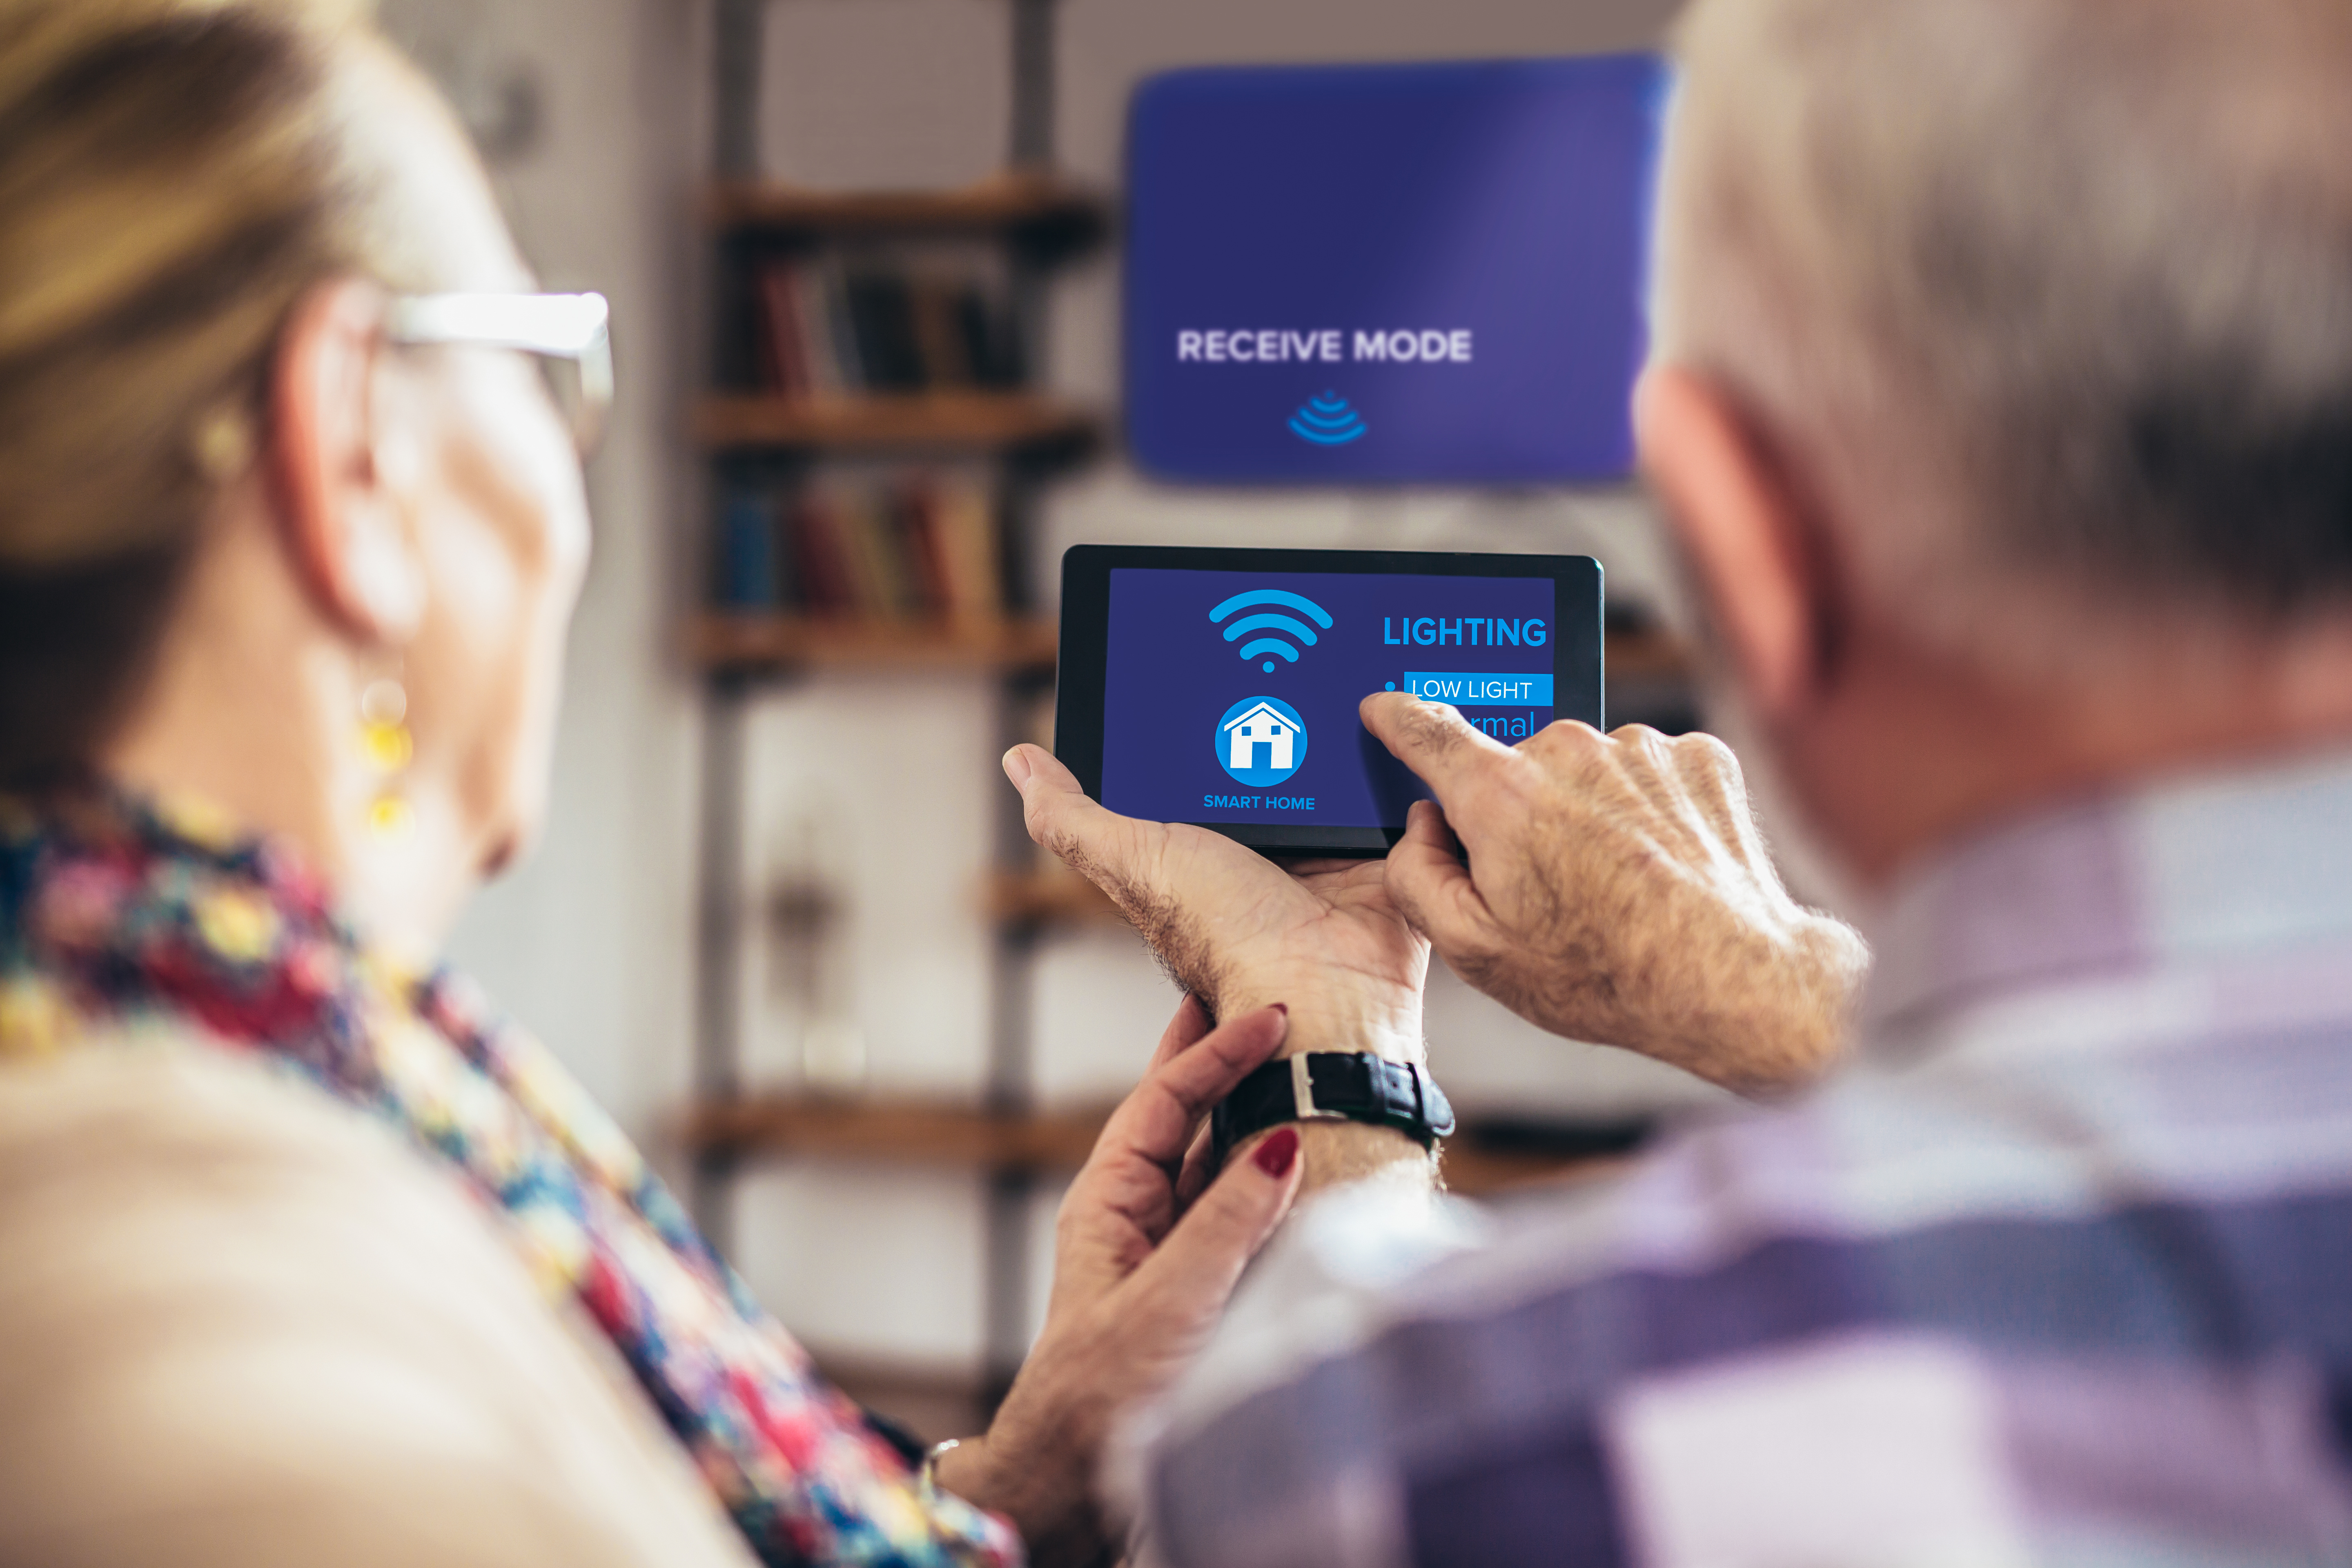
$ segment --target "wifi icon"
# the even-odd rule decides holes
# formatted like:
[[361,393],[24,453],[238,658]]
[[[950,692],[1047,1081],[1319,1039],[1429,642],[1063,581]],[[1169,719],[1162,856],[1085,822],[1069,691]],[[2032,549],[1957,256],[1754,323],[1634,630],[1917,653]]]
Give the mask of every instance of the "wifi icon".
[[1290,430],[1303,439],[1317,445],[1330,447],[1347,445],[1368,435],[1368,427],[1346,400],[1328,391],[1298,408],[1287,424]]
[[[1216,605],[1208,615],[1213,623],[1223,624],[1238,611],[1259,605],[1275,605],[1297,610],[1328,631],[1333,625],[1333,616],[1312,600],[1295,593],[1271,588],[1252,590],[1235,595]],[[1310,647],[1318,642],[1317,630],[1291,616],[1268,611],[1242,616],[1224,626],[1223,639],[1231,644],[1255,633],[1282,633]],[[1266,635],[1249,639],[1237,651],[1244,661],[1264,658],[1261,668],[1270,674],[1276,667],[1271,655],[1295,664],[1301,652],[1279,636]]]

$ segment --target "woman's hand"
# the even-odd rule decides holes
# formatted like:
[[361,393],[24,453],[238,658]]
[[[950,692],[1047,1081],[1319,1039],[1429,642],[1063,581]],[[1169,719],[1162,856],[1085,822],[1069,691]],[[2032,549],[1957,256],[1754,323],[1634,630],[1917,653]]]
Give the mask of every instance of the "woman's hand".
[[1183,987],[1222,1019],[1279,1000],[1292,1010],[1286,1055],[1317,1050],[1372,1051],[1393,1059],[1417,1061],[1422,1056],[1421,1015],[1429,945],[1402,918],[1386,892],[1381,861],[1321,861],[1285,869],[1230,838],[1196,826],[1151,823],[1118,816],[1088,798],[1070,772],[1043,748],[1022,744],[1004,757],[1005,771],[1021,794],[1031,837],[1086,876],[1112,899]]
[[1291,1205],[1303,1168],[1296,1129],[1278,1129],[1211,1183],[1198,1145],[1203,1118],[1248,1072],[1277,1053],[1286,1035],[1286,1014],[1277,1005],[1245,1013],[1212,1032],[1202,1008],[1188,994],[1163,1037],[1146,1078],[1113,1115],[1059,1209],[1055,1276],[1045,1328],[988,1433],[942,1456],[938,1480],[950,1490],[1013,1520],[1038,1564],[1094,1563],[1116,1539],[1098,1504],[1096,1483],[1102,1447],[1115,1416],[1127,1406],[1164,1391],[1209,1336],[1244,1267]]

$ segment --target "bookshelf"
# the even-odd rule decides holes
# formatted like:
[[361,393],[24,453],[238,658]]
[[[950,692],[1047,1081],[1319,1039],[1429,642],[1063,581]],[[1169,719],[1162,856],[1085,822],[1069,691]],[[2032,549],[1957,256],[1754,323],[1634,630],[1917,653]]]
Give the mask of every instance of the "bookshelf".
[[[1604,666],[1608,680],[1612,683],[1665,681],[1688,683],[1694,677],[1694,663],[1688,649],[1670,634],[1651,626],[1610,626],[1605,632]],[[1612,716],[1619,705],[1612,700],[1608,706]]]
[[1050,450],[1078,457],[1099,440],[1099,423],[1090,412],[1053,399],[1026,394],[941,390],[918,393],[783,396],[768,393],[721,394],[703,398],[691,418],[694,438],[709,452],[810,448],[989,453]]
[[[965,1173],[996,1185],[1066,1178],[1083,1164],[1112,1108],[1097,1105],[1010,1112],[913,1098],[761,1095],[696,1105],[686,1114],[677,1136],[700,1160],[720,1159],[740,1167],[772,1160],[799,1160]],[[1633,1123],[1570,1127],[1469,1117],[1445,1144],[1440,1170],[1447,1190],[1461,1196],[1486,1197],[1539,1184],[1599,1178],[1612,1173],[1638,1146],[1647,1129]],[[1002,1391],[992,1370],[903,1359],[818,1352],[818,1364],[847,1394],[928,1434],[976,1429],[985,1425]],[[1095,893],[1099,918],[1117,919],[1107,900]]]
[[987,917],[1003,926],[1097,925],[1126,925],[1126,919],[1106,894],[1076,874],[1050,864],[1034,870],[998,869],[984,881],[980,892],[980,907]]
[[[697,1152],[723,1151],[734,1157],[811,1158],[999,1173],[1066,1177],[1085,1163],[1111,1111],[1109,1105],[1008,1112],[923,1099],[775,1094],[742,1097],[693,1107],[678,1134]],[[1633,1126],[1549,1127],[1467,1118],[1445,1144],[1441,1169],[1448,1191],[1474,1197],[1601,1170],[1638,1144],[1643,1130]]]
[[[865,1098],[855,1102],[782,1095],[690,1112],[678,1135],[688,1145],[726,1147],[739,1160],[800,1159],[971,1173],[985,1179],[1040,1180],[1066,1177],[1081,1166],[1109,1111],[1108,1106],[1069,1107],[1007,1116],[931,1100]],[[1444,1145],[1440,1172],[1447,1191],[1465,1197],[1490,1197],[1542,1184],[1603,1178],[1619,1169],[1643,1140],[1647,1126],[1630,1122],[1570,1126],[1469,1116]],[[818,1364],[846,1393],[925,1432],[975,1430],[985,1425],[999,1390],[964,1367],[914,1359],[817,1353]]]
[[688,623],[688,654],[707,673],[743,675],[776,674],[798,668],[938,669],[981,669],[1049,674],[1055,662],[1055,631],[1050,624],[1028,619],[982,620],[963,623],[815,617],[709,611]]
[[[841,925],[837,888],[748,886],[751,826],[762,806],[746,786],[748,714],[762,690],[815,673],[850,669],[878,677],[975,676],[994,706],[997,748],[1025,739],[1053,675],[1055,633],[1028,598],[1029,551],[1042,488],[1097,456],[1107,445],[1101,416],[1040,385],[1045,307],[1058,270],[1111,236],[1112,205],[1052,167],[1055,0],[1011,0],[1011,125],[1003,173],[955,190],[816,190],[772,177],[757,154],[764,0],[715,0],[715,165],[695,216],[706,251],[713,342],[706,384],[681,413],[709,483],[696,606],[683,617],[677,646],[703,687],[695,1089],[677,1124],[697,1220],[726,1249],[740,1177],[765,1161],[797,1160],[921,1168],[978,1181],[983,1195],[982,1363],[971,1370],[819,1356],[847,1389],[893,1413],[943,1409],[929,1436],[951,1436],[984,1422],[1025,1351],[1033,1197],[1079,1167],[1102,1123],[1102,1108],[1039,1106],[1029,1072],[1033,960],[1049,932],[1120,927],[1110,900],[1060,868],[1041,868],[1011,790],[998,790],[992,869],[976,886],[940,891],[969,900],[992,933],[987,1063],[983,1093],[953,1104],[880,1095],[771,1091],[744,1074],[743,956],[759,931],[814,944]],[[1597,1165],[1630,1145],[1630,1130],[1530,1128],[1475,1121],[1449,1143],[1444,1170],[1454,1191],[1483,1194]],[[1673,711],[1687,684],[1681,649],[1654,630],[1612,626],[1608,646],[1611,712],[1638,719]],[[995,753],[940,764],[994,770]]]
[[[1031,605],[1028,548],[1041,489],[1102,449],[1099,415],[1041,387],[1045,307],[1056,270],[1109,236],[1113,213],[1103,197],[1055,173],[1051,155],[1055,0],[1010,0],[1012,112],[1004,171],[961,189],[819,190],[777,179],[761,166],[759,67],[767,0],[719,0],[713,64],[716,168],[699,200],[714,338],[706,384],[683,413],[709,482],[697,605],[680,626],[680,650],[705,689],[695,1094],[680,1125],[697,1219],[726,1248],[739,1179],[752,1162],[781,1157],[910,1163],[978,1179],[983,1193],[982,1364],[926,1384],[967,1398],[954,1426],[985,1416],[1025,1352],[1031,1201],[1036,1184],[1074,1169],[1100,1117],[1036,1110],[1028,1083],[1028,964],[1048,927],[1118,920],[1107,900],[1038,869],[1011,791],[998,791],[992,871],[981,888],[940,891],[969,900],[992,933],[986,1090],[958,1105],[769,1094],[745,1078],[742,968],[751,942],[787,940],[814,952],[842,929],[838,889],[751,887],[747,848],[764,803],[747,797],[748,712],[764,689],[833,669],[882,676],[976,675],[992,697],[999,748],[1028,735],[1052,676],[1055,636]],[[844,1376],[889,1394],[849,1363]],[[993,752],[965,764],[993,772]]]
[[714,234],[852,235],[996,234],[1015,237],[1037,247],[1085,247],[1101,239],[1108,225],[1108,211],[1098,195],[1046,172],[1012,170],[960,190],[827,191],[757,178],[713,181],[702,198],[705,220]]

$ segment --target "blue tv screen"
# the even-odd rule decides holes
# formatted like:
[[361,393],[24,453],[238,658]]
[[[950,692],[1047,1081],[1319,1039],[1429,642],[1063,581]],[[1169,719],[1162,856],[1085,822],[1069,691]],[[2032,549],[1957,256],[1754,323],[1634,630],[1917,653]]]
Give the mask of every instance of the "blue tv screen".
[[1181,69],[1148,79],[1131,106],[1124,335],[1125,405],[1129,447],[1148,472],[1181,482],[1321,485],[1612,483],[1631,472],[1630,390],[1646,349],[1645,296],[1652,193],[1668,73],[1654,56],[1433,64]]

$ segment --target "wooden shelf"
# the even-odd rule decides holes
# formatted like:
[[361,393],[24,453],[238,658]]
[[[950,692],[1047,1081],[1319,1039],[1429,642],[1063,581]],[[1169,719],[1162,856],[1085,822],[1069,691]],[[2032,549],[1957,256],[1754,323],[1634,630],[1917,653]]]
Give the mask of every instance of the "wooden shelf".
[[851,668],[911,669],[1048,669],[1054,664],[1056,631],[1050,624],[1028,621],[958,623],[827,619],[773,615],[709,612],[695,617],[688,630],[688,657],[705,669],[740,673],[795,668]]
[[1069,244],[1091,243],[1108,229],[1109,204],[1087,188],[1051,177],[1006,174],[964,187],[948,190],[830,191],[765,181],[722,182],[709,188],[704,204],[709,223],[720,233],[886,234],[1005,234]]
[[684,1134],[688,1146],[703,1152],[858,1159],[938,1168],[1066,1173],[1083,1164],[1102,1128],[1105,1113],[1097,1110],[1056,1114],[1000,1115],[968,1107],[914,1100],[806,1097],[776,1095],[704,1103],[691,1110]]
[[1073,872],[1042,869],[1031,872],[994,871],[982,889],[982,910],[999,923],[1031,925],[1066,924],[1126,924],[1126,919],[1106,894]]
[[703,398],[695,410],[692,433],[702,447],[714,451],[800,447],[871,450],[902,448],[989,452],[1042,448],[1083,451],[1099,439],[1100,423],[1086,409],[1024,392],[936,391],[917,394],[787,398],[770,395],[719,395]]
[[1009,1382],[1009,1373],[993,1373],[972,1363],[881,1355],[818,1343],[806,1345],[821,1373],[859,1405],[898,1423],[926,1444],[982,1430],[989,1424]]
[[1693,672],[1688,649],[1677,639],[1662,630],[1647,628],[1637,630],[1611,630],[1605,635],[1605,670],[1609,679],[1650,680],[1687,679]]
[[[689,1112],[682,1134],[687,1146],[702,1154],[852,1160],[924,1168],[1050,1176],[1072,1173],[1086,1162],[1108,1114],[1108,1108],[1015,1114],[923,1100],[765,1095],[698,1104]],[[1523,1130],[1504,1140],[1486,1139],[1475,1119],[1465,1119],[1462,1131],[1447,1141],[1442,1169],[1448,1191],[1476,1196],[1563,1176],[1605,1172],[1623,1157],[1612,1133],[1592,1140],[1599,1152],[1559,1152],[1528,1149]]]

